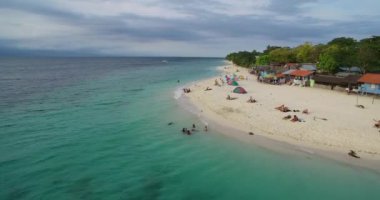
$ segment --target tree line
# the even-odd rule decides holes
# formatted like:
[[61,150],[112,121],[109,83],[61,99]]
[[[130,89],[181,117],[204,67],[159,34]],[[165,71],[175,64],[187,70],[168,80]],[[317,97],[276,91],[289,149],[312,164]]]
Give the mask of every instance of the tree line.
[[318,70],[329,73],[334,73],[338,71],[340,67],[350,67],[357,66],[364,72],[369,72],[380,71],[380,36],[371,36],[373,37],[363,39],[359,41],[349,37],[342,37],[336,38],[325,44],[318,44],[314,45],[308,42],[292,48],[289,47],[273,46],[268,45],[266,49],[261,52],[254,50],[252,52],[246,51],[233,52],[227,55],[226,59],[242,67],[251,67],[263,65],[268,65],[272,63],[284,64],[287,63],[317,63]]

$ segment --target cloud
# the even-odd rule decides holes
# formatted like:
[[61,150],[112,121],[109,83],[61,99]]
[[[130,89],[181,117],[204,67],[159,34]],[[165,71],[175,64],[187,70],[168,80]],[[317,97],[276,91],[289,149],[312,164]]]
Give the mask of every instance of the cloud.
[[0,53],[8,50],[17,53],[17,48],[22,52],[30,51],[47,52],[89,52],[89,54],[134,56],[139,55],[186,56],[223,56],[227,53],[234,50],[242,50],[263,49],[267,44],[292,46],[306,41],[318,43],[327,41],[337,36],[351,36],[359,39],[380,33],[380,22],[376,20],[379,16],[378,11],[380,4],[369,0],[363,0],[359,2],[352,0],[339,0],[332,2],[325,0],[243,0],[239,1],[227,0],[165,0],[54,0],[48,1],[38,0],[2,0],[0,4]]

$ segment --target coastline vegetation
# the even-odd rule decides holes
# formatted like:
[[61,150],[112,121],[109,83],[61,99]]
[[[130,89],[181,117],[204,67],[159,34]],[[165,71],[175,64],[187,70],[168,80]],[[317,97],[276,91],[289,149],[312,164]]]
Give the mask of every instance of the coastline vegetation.
[[266,49],[262,52],[255,50],[251,52],[247,51],[232,52],[226,56],[227,60],[231,61],[235,64],[240,66],[249,68],[257,66],[268,65],[275,63],[277,64],[294,63],[316,63],[319,71],[329,73],[334,73],[338,71],[340,67],[350,67],[357,66],[364,72],[372,72],[380,71],[380,36],[374,36],[357,41],[353,38],[347,37],[342,37],[336,38],[325,44],[314,44],[307,42],[293,48],[289,47],[273,46],[268,45]]

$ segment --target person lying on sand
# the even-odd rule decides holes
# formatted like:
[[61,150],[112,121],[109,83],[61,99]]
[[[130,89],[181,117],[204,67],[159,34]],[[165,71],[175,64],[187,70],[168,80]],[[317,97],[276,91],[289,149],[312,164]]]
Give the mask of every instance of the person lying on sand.
[[308,109],[305,109],[301,112],[304,114],[309,114],[309,113]]
[[229,95],[228,94],[226,99],[229,100],[234,100],[238,98],[236,97],[232,97]]
[[299,118],[295,115],[292,116],[294,117],[290,120],[293,122],[298,122],[299,120]]
[[281,106],[275,107],[275,109],[280,110],[285,107],[283,103]]
[[357,105],[355,106],[362,109],[366,108],[362,105]]
[[351,150],[350,150],[348,154],[349,155],[356,158],[360,158],[355,151]]
[[256,103],[257,101],[256,100],[251,97],[253,96],[250,96],[249,100],[246,102],[251,103]]
[[208,87],[204,90],[206,91],[213,90],[209,87]]
[[291,118],[291,115],[288,115],[284,117],[281,119],[287,120]]
[[379,128],[380,128],[380,120],[373,120],[377,123],[374,124],[374,127]]
[[282,104],[281,106],[274,108],[281,111],[282,112],[290,112],[290,109]]

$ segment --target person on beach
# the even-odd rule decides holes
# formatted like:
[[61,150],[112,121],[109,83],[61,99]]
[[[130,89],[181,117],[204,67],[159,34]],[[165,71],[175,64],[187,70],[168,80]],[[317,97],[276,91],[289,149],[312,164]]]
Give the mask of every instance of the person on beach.
[[256,100],[251,97],[253,96],[250,96],[249,100],[246,102],[251,103],[256,103],[257,101]]
[[285,104],[282,104],[281,106],[274,108],[281,111],[282,112],[288,112],[291,110],[287,107],[283,105]]
[[207,86],[208,87],[204,90],[206,91],[213,90],[211,88]]
[[206,133],[208,130],[208,128],[206,124],[204,130]]
[[226,99],[228,100],[231,100],[230,94],[229,96],[228,94]]
[[348,154],[350,156],[356,158],[360,158],[360,156],[358,156],[356,152],[352,150],[350,150]]
[[299,120],[299,119],[295,114],[291,120],[293,122],[298,122]]
[[187,132],[187,135],[191,135],[192,134],[190,130],[187,130],[186,134]]
[[185,88],[183,89],[184,93],[190,93],[191,92],[190,88]]
[[196,128],[195,124],[192,124],[192,128],[195,129]]
[[308,109],[306,109],[301,112],[304,114],[309,114],[309,113]]
[[216,78],[215,81],[214,85],[217,86],[221,86]]
[[374,127],[379,128],[380,128],[380,120],[376,121],[377,120],[373,120],[377,123],[374,124]]
[[188,132],[187,131],[187,128],[183,128],[182,131],[184,133]]

